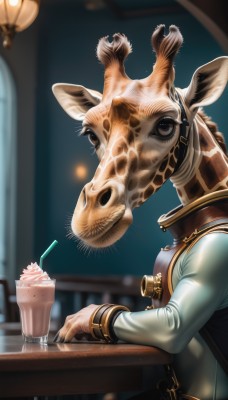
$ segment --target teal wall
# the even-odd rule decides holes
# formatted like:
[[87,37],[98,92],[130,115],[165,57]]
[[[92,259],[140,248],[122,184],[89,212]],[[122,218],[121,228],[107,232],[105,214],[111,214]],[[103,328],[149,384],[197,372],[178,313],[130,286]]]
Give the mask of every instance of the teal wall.
[[[126,63],[126,72],[132,78],[143,78],[150,73],[154,59],[150,43],[151,33],[158,24],[164,23],[168,26],[173,23],[179,27],[184,37],[184,44],[176,59],[176,87],[187,87],[195,68],[224,53],[209,33],[192,17],[185,11],[177,15],[151,17],[140,19],[118,20],[108,11],[89,12],[76,7],[49,7],[44,5],[40,15],[42,28],[40,32],[37,98],[36,165],[36,205],[35,256],[38,261],[40,255],[55,238],[61,243],[48,257],[45,262],[46,268],[52,273],[103,274],[130,274],[141,275],[151,273],[154,260],[161,247],[170,242],[169,234],[161,233],[156,222],[159,216],[177,206],[179,202],[175,191],[169,182],[140,208],[134,211],[134,222],[123,238],[110,249],[96,252],[84,252],[78,249],[76,240],[66,238],[72,213],[79,194],[84,183],[79,183],[74,179],[72,171],[75,164],[81,161],[88,162],[91,179],[97,165],[97,160],[86,139],[76,137],[81,124],[67,116],[56,102],[51,91],[52,84],[58,82],[81,84],[94,89],[102,91],[103,83],[103,68],[96,59],[95,51],[98,40],[102,36],[119,32],[125,33],[132,43],[133,51]],[[207,111],[219,125],[220,130],[224,133],[227,122],[227,103],[228,93],[226,92],[216,104],[207,108]]]

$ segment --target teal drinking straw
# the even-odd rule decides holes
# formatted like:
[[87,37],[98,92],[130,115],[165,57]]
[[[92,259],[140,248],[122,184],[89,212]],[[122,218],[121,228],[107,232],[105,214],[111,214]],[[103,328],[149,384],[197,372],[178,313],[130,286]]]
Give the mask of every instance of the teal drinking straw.
[[40,259],[40,263],[39,265],[42,270],[43,263],[43,260],[50,252],[58,243],[57,239],[56,241],[55,239],[51,244],[41,256]]

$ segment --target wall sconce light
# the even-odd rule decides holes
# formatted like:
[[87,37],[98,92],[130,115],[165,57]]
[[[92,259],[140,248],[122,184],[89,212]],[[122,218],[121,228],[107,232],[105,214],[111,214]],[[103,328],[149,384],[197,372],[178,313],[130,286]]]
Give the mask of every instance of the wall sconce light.
[[12,44],[12,40],[16,32],[23,31],[29,26],[30,26],[37,16],[39,11],[39,4],[40,0],[0,0],[0,29],[3,39],[3,46],[6,48],[10,48]]
[[80,181],[84,181],[87,178],[88,174],[88,167],[84,164],[80,164],[82,163],[75,165],[74,170],[74,175],[76,179]]

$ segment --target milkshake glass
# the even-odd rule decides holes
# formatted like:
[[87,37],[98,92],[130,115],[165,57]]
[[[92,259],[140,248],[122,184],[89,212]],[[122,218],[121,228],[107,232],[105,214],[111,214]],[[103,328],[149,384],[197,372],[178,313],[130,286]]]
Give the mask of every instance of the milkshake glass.
[[47,343],[50,324],[51,309],[55,298],[55,280],[49,278],[47,274],[35,263],[28,266],[21,276],[20,280],[16,280],[16,293],[17,303],[19,307],[22,328],[22,332],[25,342],[36,343]]

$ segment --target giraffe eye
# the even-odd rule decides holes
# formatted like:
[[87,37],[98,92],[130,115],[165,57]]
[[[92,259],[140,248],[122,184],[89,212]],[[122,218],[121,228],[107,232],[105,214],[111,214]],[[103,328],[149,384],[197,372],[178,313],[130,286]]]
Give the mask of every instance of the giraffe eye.
[[88,136],[88,138],[90,142],[95,148],[96,150],[99,147],[100,143],[99,139],[98,138],[94,132],[92,130],[88,129],[84,132],[84,135]]
[[170,118],[162,118],[158,123],[156,127],[156,134],[162,138],[166,139],[170,138],[173,134],[175,130],[175,125],[176,125],[175,121]]

